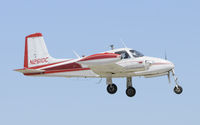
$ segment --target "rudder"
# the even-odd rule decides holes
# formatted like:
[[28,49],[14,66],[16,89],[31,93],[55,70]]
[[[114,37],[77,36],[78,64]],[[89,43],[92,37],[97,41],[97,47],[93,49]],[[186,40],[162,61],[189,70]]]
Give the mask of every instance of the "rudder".
[[36,33],[26,36],[25,41],[25,46],[24,63],[24,67],[26,68],[42,65],[48,64],[54,62],[56,62],[49,54],[46,46],[45,43],[43,36],[41,33]]

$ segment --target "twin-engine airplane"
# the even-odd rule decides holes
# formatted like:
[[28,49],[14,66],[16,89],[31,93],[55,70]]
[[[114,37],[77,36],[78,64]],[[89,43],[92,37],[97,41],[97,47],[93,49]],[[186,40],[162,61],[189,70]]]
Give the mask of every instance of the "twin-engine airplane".
[[106,78],[107,88],[108,93],[113,94],[117,92],[117,86],[112,82],[112,78],[117,78],[126,77],[127,81],[126,83],[127,87],[126,92],[127,96],[132,97],[136,94],[136,90],[132,85],[132,77],[141,76],[148,77],[146,78],[152,77],[156,77],[166,75],[168,75],[168,79],[170,83],[170,72],[174,78],[176,85],[173,91],[177,94],[181,94],[183,90],[181,86],[178,85],[177,77],[175,76],[174,69],[175,65],[171,62],[163,59],[145,56],[139,52],[135,50],[127,48],[115,49],[101,53],[95,54],[93,55],[80,57],[76,59],[56,59],[50,56],[46,47],[43,37],[41,33],[36,33],[26,36],[25,41],[24,68],[14,70],[22,73],[27,76],[33,76],[56,77],[73,77],[96,78]]

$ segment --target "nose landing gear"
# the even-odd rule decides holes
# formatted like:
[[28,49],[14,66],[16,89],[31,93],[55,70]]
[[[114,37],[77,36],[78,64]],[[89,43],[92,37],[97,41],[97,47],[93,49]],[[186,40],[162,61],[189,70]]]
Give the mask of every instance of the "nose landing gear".
[[175,86],[174,88],[174,92],[177,94],[181,94],[183,90],[181,86]]
[[172,72],[172,74],[173,78],[174,76],[174,80],[176,84],[176,86],[174,88],[174,92],[177,94],[181,94],[183,92],[183,88],[178,84],[178,79],[175,75],[175,72],[173,68],[171,72]]

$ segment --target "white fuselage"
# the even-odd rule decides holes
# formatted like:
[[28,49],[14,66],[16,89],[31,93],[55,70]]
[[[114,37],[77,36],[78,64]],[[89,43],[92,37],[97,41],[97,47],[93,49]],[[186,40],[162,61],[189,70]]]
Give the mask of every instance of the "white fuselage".
[[[175,65],[171,62],[163,59],[152,57],[145,56],[134,58],[129,52],[130,49],[126,48],[122,48],[124,49],[119,49],[108,51],[110,53],[114,53],[120,51],[127,51],[130,57],[125,59],[121,59],[111,64],[108,63],[104,64],[100,62],[105,62],[110,59],[99,59],[95,61],[96,60],[91,60],[84,62],[85,61],[81,62],[78,61],[82,59],[75,59],[71,60],[61,63],[44,67],[40,68],[39,69],[39,70],[43,70],[49,68],[61,65],[67,65],[75,62],[80,64],[82,68],[80,69],[70,70],[66,70],[55,72],[48,72],[44,74],[39,74],[34,76],[45,76],[66,77],[109,77],[107,76],[114,77],[126,77],[135,76],[154,77],[163,75],[167,75],[169,71],[173,69]],[[90,65],[88,67],[88,64],[92,64]],[[97,62],[97,66],[95,65]]]

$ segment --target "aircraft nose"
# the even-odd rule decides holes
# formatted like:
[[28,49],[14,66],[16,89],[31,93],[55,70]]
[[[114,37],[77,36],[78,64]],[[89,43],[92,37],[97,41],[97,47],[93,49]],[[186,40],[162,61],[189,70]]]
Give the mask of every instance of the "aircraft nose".
[[166,68],[170,70],[174,68],[175,67],[173,63],[167,60],[163,60],[164,63],[166,63]]

